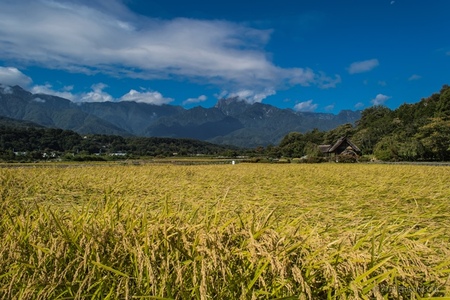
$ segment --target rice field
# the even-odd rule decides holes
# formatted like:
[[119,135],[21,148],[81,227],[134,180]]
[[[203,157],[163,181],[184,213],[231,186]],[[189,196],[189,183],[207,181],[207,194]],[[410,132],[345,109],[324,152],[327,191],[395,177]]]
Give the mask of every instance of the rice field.
[[125,166],[111,165],[95,166],[0,168],[0,299],[450,299],[450,167],[355,164],[281,165],[253,164],[191,166],[156,165]]

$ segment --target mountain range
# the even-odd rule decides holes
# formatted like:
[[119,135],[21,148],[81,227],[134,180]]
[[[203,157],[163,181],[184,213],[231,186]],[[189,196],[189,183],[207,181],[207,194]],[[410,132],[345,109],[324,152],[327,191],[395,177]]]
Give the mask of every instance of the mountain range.
[[70,130],[83,134],[102,134],[127,136],[190,138],[207,141],[212,143],[234,145],[242,147],[253,147],[277,144],[289,132],[305,132],[316,128],[320,130],[329,130],[346,123],[355,123],[360,117],[362,112],[358,111],[345,110],[336,115],[329,113],[297,112],[290,109],[281,109],[268,104],[258,103],[251,104],[239,98],[220,99],[212,108],[197,107],[186,109],[180,106],[166,105],[157,105],[127,101],[115,102],[89,102],[75,103],[67,99],[47,94],[34,94],[18,86],[8,86],[0,84],[0,116],[12,119],[32,122],[42,126]]

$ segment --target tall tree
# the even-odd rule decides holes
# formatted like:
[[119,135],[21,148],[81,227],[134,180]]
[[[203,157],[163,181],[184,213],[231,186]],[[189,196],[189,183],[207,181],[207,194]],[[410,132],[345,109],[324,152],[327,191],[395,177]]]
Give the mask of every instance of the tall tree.
[[418,133],[416,136],[424,147],[427,158],[435,160],[450,160],[450,120],[445,120],[441,118],[437,117],[431,119],[431,122],[425,125],[420,128]]

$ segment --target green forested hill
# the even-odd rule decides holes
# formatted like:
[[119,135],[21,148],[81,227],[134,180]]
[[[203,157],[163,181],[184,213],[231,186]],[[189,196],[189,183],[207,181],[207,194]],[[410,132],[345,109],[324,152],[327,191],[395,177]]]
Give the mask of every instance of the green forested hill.
[[198,107],[187,109],[180,106],[164,105],[158,105],[125,101],[90,103],[86,102],[76,103],[63,98],[44,94],[33,94],[17,86],[5,86],[0,84],[0,116],[29,121],[48,127],[75,131],[80,134],[99,134],[129,136],[184,138],[197,139],[217,144],[232,145],[247,148],[279,143],[283,136],[292,131],[305,132],[314,128],[328,130],[345,123],[353,123],[360,118],[360,111],[344,111],[336,115],[328,113],[297,112],[290,109],[282,109],[263,103],[249,103],[237,97],[219,100],[215,107],[208,108]]
[[[361,111],[361,119],[354,125],[348,123],[327,131],[316,129],[302,133],[294,131],[284,136],[278,146],[257,147],[254,153],[267,155],[273,157],[301,157],[305,155],[318,156],[318,144],[332,144],[343,136],[349,137],[362,151],[363,155],[373,155],[378,159],[392,161],[450,161],[450,86],[444,85],[439,92],[412,104],[404,104],[394,110],[381,106],[374,106]],[[134,137],[126,137],[114,135],[80,135],[74,131],[58,129],[45,129],[34,123],[20,121],[0,116],[0,151],[2,157],[12,158],[12,152],[35,152],[36,158],[45,151],[71,152],[75,153],[124,152],[135,155],[171,155],[176,152],[181,155],[235,153],[241,153],[245,151],[229,146],[220,146],[206,142],[190,139]],[[262,144],[264,140],[258,133],[261,127],[251,125],[243,132],[241,126],[247,122],[253,124],[269,122],[271,114],[288,114],[283,110],[275,110],[268,106],[262,107],[262,110],[255,106],[229,100],[221,110],[207,116],[209,123],[195,123],[195,116],[199,114],[209,114],[210,110],[197,108],[185,113],[189,117],[183,127],[173,119],[159,124],[161,131],[165,130],[170,133],[176,129],[179,136],[182,132],[206,127],[197,138],[207,138],[206,134],[217,135],[218,129],[227,130],[234,126],[235,131],[231,133],[235,142],[243,143]],[[78,117],[74,117],[83,126],[95,126],[99,124],[97,117],[90,122],[90,114],[81,122]],[[238,115],[245,112],[245,117],[238,121],[230,117],[220,118],[222,111],[225,115],[231,113]],[[226,127],[208,126],[204,124],[218,124],[229,119]],[[219,143],[225,143],[230,140],[225,136],[214,138]],[[273,136],[281,133],[272,131],[266,128],[264,134]],[[249,113],[249,108],[254,110],[252,114]],[[10,110],[15,107],[5,107]],[[170,128],[167,124],[172,124]]]
[[44,128],[44,126],[28,121],[24,121],[10,118],[6,117],[0,116],[0,127],[12,127],[27,128],[31,127],[40,128]]
[[315,155],[318,144],[330,144],[336,141],[340,136],[348,136],[362,150],[363,154],[372,154],[378,159],[385,160],[408,161],[423,160],[446,161],[450,160],[450,86],[444,85],[440,91],[414,104],[404,104],[394,110],[381,106],[373,106],[362,111],[361,118],[355,125],[345,124],[327,132],[314,130],[304,134],[293,132],[285,136],[278,146],[269,149],[272,155],[281,156],[300,157],[307,154]]
[[[199,154],[208,155],[231,155],[236,154],[240,151],[237,147],[217,145],[197,140],[187,139],[132,137],[126,137],[110,135],[80,135],[74,131],[58,129],[42,128],[30,126],[24,126],[21,122],[10,120],[4,124],[0,118],[0,160],[38,160],[50,156],[54,158],[64,156],[69,159],[78,156],[86,159],[103,158],[98,154],[104,154],[106,157],[120,153],[120,157],[153,156],[173,156],[175,152],[178,155],[190,156]],[[22,125],[17,127],[16,122]]]

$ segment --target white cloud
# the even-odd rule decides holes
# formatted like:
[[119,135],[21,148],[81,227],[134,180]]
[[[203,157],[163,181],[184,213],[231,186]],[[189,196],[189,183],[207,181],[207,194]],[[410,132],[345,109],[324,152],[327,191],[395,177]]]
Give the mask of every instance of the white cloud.
[[450,51],[449,51],[445,53],[447,54],[446,55],[450,56]]
[[391,98],[392,97],[381,94],[377,94],[375,98],[371,100],[371,103],[374,105],[383,105],[387,100]]
[[74,87],[64,87],[62,91],[58,91],[53,89],[52,85],[48,84],[44,84],[46,85],[34,85],[31,89],[30,91],[34,94],[45,94],[52,95],[67,99],[72,101],[76,100],[76,96],[69,91]]
[[309,69],[310,68],[305,69],[299,68],[296,68],[292,69],[288,69],[283,71],[284,74],[280,75],[280,77],[284,77],[289,78],[289,84],[292,85],[310,86],[316,79],[316,75],[313,70]]
[[76,101],[79,102],[101,102],[114,101],[114,98],[109,94],[103,91],[107,86],[107,85],[102,83],[98,83],[91,86],[92,90],[93,91],[84,94],[79,97],[77,97]]
[[[19,70],[17,68],[11,67],[1,67],[0,65],[0,84],[12,86],[17,85],[21,86],[22,88],[26,88],[28,85],[32,83],[32,79],[24,74]],[[1,21],[0,19],[0,23],[1,25]],[[0,36],[0,40],[1,42],[1,38]],[[0,31],[1,33],[1,28]]]
[[0,82],[0,93],[3,94],[12,94],[13,92],[10,86],[4,85],[3,86]]
[[391,1],[390,3],[391,5],[395,4],[395,1]]
[[383,86],[387,86],[387,85],[386,81],[378,81],[378,85]]
[[364,103],[360,102],[359,102],[355,104],[354,107],[356,109],[360,109],[364,107],[365,106]]
[[221,99],[226,98],[229,94],[230,93],[226,90],[222,90],[220,93],[216,94],[213,95],[218,99]]
[[35,94],[48,94],[64,98],[78,103],[83,102],[101,102],[130,101],[160,105],[169,103],[173,101],[173,99],[164,97],[162,94],[156,91],[147,91],[139,92],[132,89],[128,93],[117,99],[105,91],[104,91],[108,86],[103,83],[98,83],[91,86],[91,91],[86,93],[74,94],[70,92],[73,88],[73,86],[64,86],[61,91],[54,90],[50,84],[42,85],[37,85],[31,88],[31,92]]
[[[174,99],[165,97],[160,93],[156,91],[149,91],[139,92],[133,89],[118,99],[116,99],[108,93],[104,91],[108,86],[103,83],[98,83],[91,86],[91,91],[86,93],[76,94],[72,93],[73,87],[72,85],[63,87],[59,90],[54,89],[51,84],[48,83],[43,85],[35,85],[30,88],[30,92],[34,94],[44,94],[56,96],[70,100],[74,102],[95,102],[118,101],[132,101],[160,105],[170,103]],[[17,69],[15,68],[10,68],[0,67],[0,87],[4,94],[13,92],[8,86],[12,86],[17,84],[23,87],[31,84],[32,80]],[[40,102],[44,102],[46,101],[36,96],[33,101]],[[203,95],[198,98],[198,102],[206,100],[206,96]]]
[[379,65],[379,61],[376,59],[369,59],[371,60],[360,61],[352,63],[348,68],[348,72],[351,74],[361,73],[370,71]]
[[275,93],[277,92],[273,89],[266,89],[261,91],[257,91],[248,89],[249,90],[240,90],[236,92],[233,92],[229,94],[222,94],[222,97],[237,97],[240,99],[244,100],[249,103],[259,103],[263,100],[269,96],[277,94]]
[[295,105],[294,108],[295,111],[304,112],[311,112],[317,109],[318,105],[313,103],[313,101],[312,99],[307,101],[301,102]]
[[126,94],[122,96],[119,100],[122,101],[131,101],[150,104],[159,105],[167,104],[173,101],[173,99],[164,97],[163,96],[162,94],[156,91],[148,91],[140,92],[132,89]]
[[317,76],[317,80],[316,81],[318,86],[323,89],[335,88],[338,83],[342,83],[340,82],[342,81],[340,75],[336,74],[334,78],[332,78],[326,75],[322,72],[319,72],[319,76]]
[[335,105],[333,104],[326,106],[325,109],[326,111],[330,111],[334,109]]
[[183,105],[195,103],[198,103],[203,102],[207,100],[207,96],[203,95],[200,96],[196,98],[189,98],[183,102]]
[[[5,60],[18,60],[26,64],[90,74],[100,72],[117,76],[124,76],[147,79],[162,78],[179,78],[208,83],[235,90],[254,88],[262,89],[267,86],[278,87],[289,85],[317,85],[324,88],[329,88],[340,82],[340,78],[326,78],[307,68],[282,68],[273,64],[264,48],[270,39],[271,30],[255,29],[243,24],[216,20],[201,20],[182,18],[168,20],[146,17],[132,12],[122,3],[126,0],[92,0],[64,1],[42,0],[2,1],[0,12],[0,57]],[[104,101],[103,95],[86,95],[96,101]]]
[[412,75],[408,78],[408,81],[412,81],[421,79],[422,77],[420,75],[414,74]]
[[44,103],[47,101],[44,99],[42,99],[38,97],[34,98],[33,101],[40,103]]

